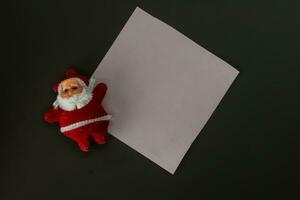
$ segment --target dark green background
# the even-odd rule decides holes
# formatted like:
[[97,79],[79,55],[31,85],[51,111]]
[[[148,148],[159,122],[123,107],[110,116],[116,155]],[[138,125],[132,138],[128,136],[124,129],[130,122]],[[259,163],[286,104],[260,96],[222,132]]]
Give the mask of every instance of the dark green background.
[[[247,1],[237,0],[220,0],[144,1],[106,0],[88,1],[20,0],[2,4],[2,33],[4,33],[2,47],[5,51],[1,67],[1,95],[2,117],[0,139],[1,165],[0,172],[0,199],[104,199],[270,199],[277,196],[287,200],[299,198],[300,167],[299,162],[299,141],[300,59],[299,55],[300,37],[300,1],[258,0]],[[186,155],[174,176],[171,175],[121,142],[114,138],[105,146],[93,146],[92,152],[85,154],[80,152],[75,144],[61,135],[58,126],[45,123],[42,118],[43,114],[51,105],[56,96],[51,89],[53,83],[61,79],[68,66],[74,66],[90,76],[117,36],[136,6],[167,23],[210,51],[234,66],[241,72],[221,103]]]

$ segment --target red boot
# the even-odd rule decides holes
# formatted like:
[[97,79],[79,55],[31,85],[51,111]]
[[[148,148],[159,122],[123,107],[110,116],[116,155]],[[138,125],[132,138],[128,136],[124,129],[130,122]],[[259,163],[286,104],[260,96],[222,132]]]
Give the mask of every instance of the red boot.
[[98,132],[95,132],[91,134],[94,140],[97,144],[105,144],[107,142],[108,136],[107,132],[102,133]]

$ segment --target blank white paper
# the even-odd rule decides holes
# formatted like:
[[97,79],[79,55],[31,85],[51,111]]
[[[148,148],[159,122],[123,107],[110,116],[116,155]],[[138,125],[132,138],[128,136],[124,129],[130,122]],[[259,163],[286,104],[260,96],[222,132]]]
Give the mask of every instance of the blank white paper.
[[136,8],[132,15],[95,71],[93,75],[98,82],[105,82],[108,86],[108,91],[104,99],[103,104],[106,109],[113,117],[108,130],[112,135],[157,164],[169,172],[173,174],[187,151],[194,140],[204,126],[238,74],[237,70],[168,25],[153,17],[139,8]]

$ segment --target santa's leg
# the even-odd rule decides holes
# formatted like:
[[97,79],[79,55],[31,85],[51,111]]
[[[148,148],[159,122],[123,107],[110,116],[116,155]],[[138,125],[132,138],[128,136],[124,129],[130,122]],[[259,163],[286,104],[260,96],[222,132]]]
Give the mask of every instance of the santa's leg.
[[77,142],[78,145],[81,151],[86,152],[88,152],[90,149],[89,135],[87,133],[81,132],[74,132],[76,131],[73,132],[65,135],[69,138]]
[[108,138],[108,133],[106,132],[95,132],[91,133],[92,137],[97,144],[105,144]]
[[103,121],[99,123],[97,127],[95,127],[94,131],[92,131],[91,135],[94,140],[97,144],[105,144],[108,139],[108,133],[107,131],[109,123],[108,121]]

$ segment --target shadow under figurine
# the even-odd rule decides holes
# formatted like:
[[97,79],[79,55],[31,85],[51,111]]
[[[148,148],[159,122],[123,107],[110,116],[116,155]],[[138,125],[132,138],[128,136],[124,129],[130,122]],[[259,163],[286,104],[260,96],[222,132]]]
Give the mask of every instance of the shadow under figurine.
[[91,137],[97,144],[105,144],[108,137],[107,129],[111,118],[104,109],[101,104],[107,90],[107,86],[103,83],[100,83],[95,86],[95,80],[92,78],[89,80],[74,69],[68,69],[64,80],[59,83],[54,84],[53,88],[55,92],[58,92],[57,98],[52,107],[44,116],[45,121],[51,123],[58,122],[60,125],[60,131],[67,137],[77,142],[78,145],[81,151],[88,152],[90,148],[90,141]]

